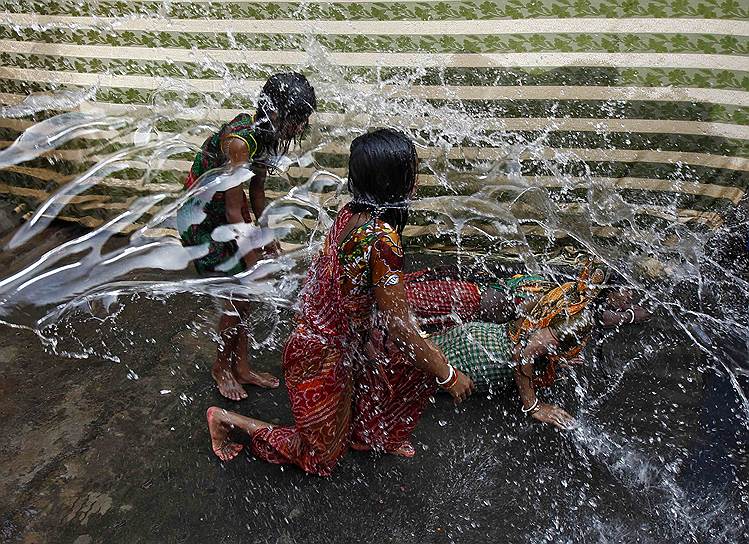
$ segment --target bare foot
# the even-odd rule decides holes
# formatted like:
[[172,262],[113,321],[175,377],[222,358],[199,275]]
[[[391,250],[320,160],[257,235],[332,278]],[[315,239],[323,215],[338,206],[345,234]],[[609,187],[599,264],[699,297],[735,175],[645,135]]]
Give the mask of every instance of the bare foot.
[[353,440],[350,444],[350,449],[354,450],[355,451],[371,451],[372,448],[368,445],[360,442],[353,442]]
[[266,372],[257,372],[246,369],[241,371],[238,367],[234,372],[234,377],[239,384],[255,385],[265,388],[277,388],[280,383],[279,379],[275,376]]
[[216,456],[223,461],[228,461],[236,457],[243,450],[243,445],[229,440],[229,432],[231,429],[227,412],[217,407],[211,407],[207,410],[206,414],[211,440],[212,449]]
[[279,379],[271,374],[263,372],[254,372],[250,366],[248,354],[247,350],[248,336],[246,332],[242,332],[238,337],[237,342],[237,347],[234,354],[236,358],[231,370],[236,381],[240,384],[254,385],[266,388],[277,388],[279,385]]
[[[394,449],[387,449],[388,454],[396,455],[407,458],[411,458],[415,456],[416,452],[414,446],[409,442],[405,442]],[[370,451],[374,448],[366,444],[354,441],[350,443],[350,448],[355,451]]]
[[222,395],[230,400],[239,401],[244,399],[248,396],[241,384],[236,380],[230,371],[221,370],[217,372],[213,370],[212,375],[217,385],[219,391]]
[[405,442],[398,447],[398,448],[388,451],[388,453],[406,458],[413,458],[416,453],[414,446],[409,442]]

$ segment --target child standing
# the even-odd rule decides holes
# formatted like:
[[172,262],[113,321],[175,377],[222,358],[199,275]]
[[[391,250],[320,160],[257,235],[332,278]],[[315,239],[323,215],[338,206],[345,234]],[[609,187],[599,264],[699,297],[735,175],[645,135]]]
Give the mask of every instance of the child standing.
[[[292,141],[302,135],[317,104],[314,89],[303,75],[291,72],[275,74],[268,79],[261,92],[256,114],[241,113],[222,127],[205,141],[196,157],[185,183],[187,189],[192,188],[207,171],[223,167],[233,168],[251,165],[254,174],[249,183],[249,199],[241,184],[224,190],[216,190],[208,202],[200,202],[202,220],[196,223],[190,221],[190,203],[181,209],[178,224],[183,244],[187,246],[207,244],[208,253],[193,262],[199,274],[218,272],[235,274],[251,268],[259,259],[259,250],[239,255],[236,241],[217,241],[212,238],[213,231],[222,225],[252,222],[252,215],[258,219],[266,206],[265,185],[269,162],[272,157],[287,152]],[[278,387],[278,379],[267,373],[259,373],[252,370],[248,360],[248,335],[241,325],[248,313],[247,302],[233,301],[228,304],[226,313],[221,317],[218,328],[221,340],[212,374],[220,393],[228,399],[239,401],[248,396],[241,385],[251,384],[263,387]]]

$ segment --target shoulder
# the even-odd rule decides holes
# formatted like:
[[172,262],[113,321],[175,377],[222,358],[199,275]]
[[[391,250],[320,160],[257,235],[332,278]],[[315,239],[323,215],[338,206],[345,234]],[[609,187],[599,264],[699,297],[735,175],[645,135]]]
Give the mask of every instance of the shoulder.
[[373,230],[378,242],[382,245],[397,248],[402,252],[402,243],[400,234],[386,222],[380,219],[376,219],[373,226]]
[[221,132],[224,139],[229,138],[233,138],[241,140],[247,147],[251,159],[258,151],[258,144],[254,134],[254,116],[248,113],[241,113],[226,124]]

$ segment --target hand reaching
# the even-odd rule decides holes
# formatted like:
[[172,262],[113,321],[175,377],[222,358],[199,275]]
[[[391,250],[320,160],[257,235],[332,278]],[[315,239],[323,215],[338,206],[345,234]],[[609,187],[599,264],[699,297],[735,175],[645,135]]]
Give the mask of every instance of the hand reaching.
[[445,390],[453,397],[455,405],[459,404],[474,392],[475,386],[471,379],[459,370],[455,369],[456,379],[451,387],[445,387]]
[[569,429],[575,419],[563,409],[555,405],[543,403],[539,405],[538,409],[530,415],[531,417],[538,421],[553,425],[560,429],[565,430]]

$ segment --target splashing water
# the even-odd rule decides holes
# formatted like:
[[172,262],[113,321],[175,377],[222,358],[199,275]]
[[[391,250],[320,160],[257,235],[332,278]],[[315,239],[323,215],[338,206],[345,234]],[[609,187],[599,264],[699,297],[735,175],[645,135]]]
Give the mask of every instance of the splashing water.
[[[624,423],[603,414],[625,382],[652,372],[666,384],[642,384],[666,404],[686,392],[699,396],[696,380],[709,373],[728,385],[730,417],[749,430],[746,354],[749,346],[748,279],[718,250],[722,239],[744,224],[738,219],[710,229],[693,228],[679,220],[679,199],[665,197],[656,204],[628,202],[617,190],[616,179],[594,175],[580,150],[553,146],[555,111],[541,129],[519,134],[487,111],[475,111],[459,100],[435,101],[410,94],[411,85],[426,74],[426,66],[393,75],[378,74],[375,84],[353,83],[321,44],[310,36],[300,70],[305,71],[327,108],[313,118],[310,133],[269,183],[275,197],[258,224],[228,225],[213,232],[214,240],[236,240],[240,255],[279,239],[285,251],[236,276],[194,277],[189,262],[207,252],[207,246],[183,247],[175,233],[181,222],[199,223],[203,204],[217,191],[247,183],[253,174],[246,168],[208,171],[189,191],[179,189],[172,175],[218,124],[234,115],[220,106],[255,98],[225,64],[205,55],[202,66],[222,75],[220,90],[197,100],[188,83],[164,79],[150,105],[103,113],[92,100],[97,90],[33,96],[0,112],[1,117],[20,118],[47,110],[79,109],[54,115],[29,126],[14,143],[0,152],[0,169],[9,170],[39,158],[77,153],[87,166],[67,179],[33,212],[7,243],[10,250],[40,239],[51,224],[88,196],[125,189],[141,196],[122,198],[96,227],[46,251],[0,277],[0,318],[4,324],[33,331],[53,353],[78,358],[103,357],[125,363],[134,335],[117,324],[127,308],[184,297],[204,306],[207,300],[250,300],[261,308],[250,327],[253,351],[275,350],[282,342],[305,270],[338,210],[346,202],[344,158],[351,138],[373,126],[392,126],[408,132],[420,148],[420,184],[412,221],[406,231],[408,252],[427,260],[456,260],[460,266],[500,274],[521,269],[562,279],[578,253],[592,254],[618,272],[657,313],[657,326],[629,337],[629,360],[612,362],[611,356],[592,358],[593,374],[575,380],[573,399],[583,415],[577,428],[555,442],[565,463],[608,472],[623,495],[640,497],[650,505],[643,518],[653,542],[731,541],[746,533],[745,523],[716,530],[748,502],[745,488],[722,509],[704,506],[720,492],[707,489],[699,503],[676,474],[690,463],[689,444],[667,450],[685,437],[661,428],[651,436],[666,436],[664,444],[641,443],[628,431]],[[448,500],[477,502],[502,470],[490,446],[462,451],[453,443],[449,466],[464,472]],[[634,537],[627,519],[617,526],[595,514],[581,531],[593,541],[614,542]],[[568,479],[525,471],[520,467],[529,489],[547,489],[563,502]],[[566,541],[562,518],[528,524],[548,541]],[[594,506],[604,491],[579,478],[574,500]],[[674,410],[651,414],[654,422],[678,429],[685,414]],[[208,311],[193,332],[211,336],[215,316]],[[544,440],[510,429],[507,440]],[[674,187],[692,183],[688,169],[671,181]],[[715,439],[709,424],[691,426]],[[669,361],[669,355],[685,358],[681,367]],[[604,335],[593,350],[613,342]],[[145,315],[140,320],[145,327],[157,316]],[[473,523],[467,514],[463,521],[469,533]],[[623,420],[627,413],[609,408]],[[669,364],[669,374],[655,364]]]

